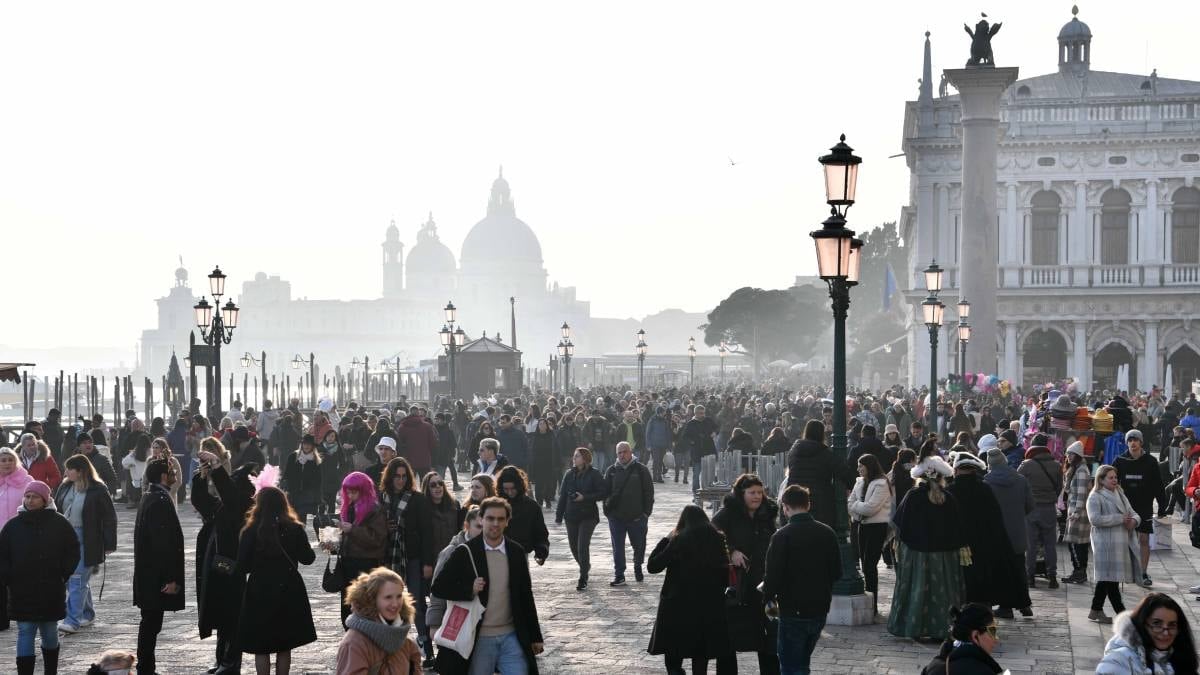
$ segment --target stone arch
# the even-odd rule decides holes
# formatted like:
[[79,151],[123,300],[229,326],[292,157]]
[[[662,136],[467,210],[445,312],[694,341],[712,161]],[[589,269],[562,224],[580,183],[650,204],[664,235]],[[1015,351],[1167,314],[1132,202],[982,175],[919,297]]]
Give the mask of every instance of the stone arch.
[[1164,365],[1172,368],[1173,389],[1178,392],[1189,392],[1191,388],[1191,382],[1200,378],[1200,345],[1188,338],[1184,338],[1165,350]]
[[1069,360],[1068,351],[1071,343],[1066,333],[1057,327],[1049,325],[1034,324],[1024,331],[1020,341],[1022,358],[1021,369],[1022,381],[1028,383],[1058,382],[1067,376]]
[[1072,349],[1073,341],[1073,336],[1067,329],[1054,323],[1045,323],[1034,321],[1025,323],[1018,335],[1018,349],[1024,349],[1025,341],[1029,338],[1031,334],[1037,331],[1044,330],[1054,331],[1060,335],[1066,345],[1068,350]]

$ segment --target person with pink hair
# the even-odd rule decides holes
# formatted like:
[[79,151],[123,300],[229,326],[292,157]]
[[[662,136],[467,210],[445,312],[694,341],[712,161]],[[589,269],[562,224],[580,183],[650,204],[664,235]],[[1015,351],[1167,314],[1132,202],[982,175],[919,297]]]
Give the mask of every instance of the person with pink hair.
[[378,495],[372,481],[365,473],[355,471],[349,474],[342,480],[340,520],[337,525],[341,531],[340,541],[336,546],[331,542],[322,542],[323,547],[338,554],[337,572],[341,580],[341,616],[343,627],[351,610],[346,603],[346,590],[361,573],[366,573],[383,563],[388,530],[385,514],[379,507]]

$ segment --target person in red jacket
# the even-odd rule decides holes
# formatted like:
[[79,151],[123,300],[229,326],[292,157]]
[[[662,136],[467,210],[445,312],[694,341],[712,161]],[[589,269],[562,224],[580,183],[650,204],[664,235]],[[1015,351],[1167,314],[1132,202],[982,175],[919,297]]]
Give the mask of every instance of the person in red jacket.
[[31,433],[25,433],[20,438],[18,455],[22,464],[33,480],[45,482],[52,490],[56,490],[62,479],[61,473],[53,457],[47,444]]
[[399,456],[405,457],[413,467],[414,475],[421,476],[431,470],[433,453],[438,443],[437,433],[433,425],[420,415],[419,411],[414,407],[406,417],[401,420],[395,431],[396,439],[399,446]]

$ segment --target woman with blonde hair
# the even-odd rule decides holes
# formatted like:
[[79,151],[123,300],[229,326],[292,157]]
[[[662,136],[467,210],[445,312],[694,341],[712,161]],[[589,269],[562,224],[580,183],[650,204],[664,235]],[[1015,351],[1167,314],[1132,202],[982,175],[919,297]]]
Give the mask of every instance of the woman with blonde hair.
[[356,675],[367,673],[378,675],[408,675],[421,672],[422,655],[419,647],[409,635],[415,613],[414,604],[399,574],[385,567],[377,567],[369,572],[358,575],[346,590],[345,604],[351,609],[346,621],[347,630],[338,647],[336,671],[337,675]]
[[1103,603],[1107,597],[1115,613],[1123,612],[1125,608],[1120,589],[1120,583],[1135,583],[1141,579],[1140,560],[1140,548],[1135,530],[1140,523],[1140,518],[1131,505],[1120,486],[1116,469],[1110,465],[1102,465],[1096,470],[1094,486],[1086,501],[1086,516],[1091,526],[1090,537],[1095,586],[1089,620],[1104,624],[1111,624],[1113,619],[1103,613]]

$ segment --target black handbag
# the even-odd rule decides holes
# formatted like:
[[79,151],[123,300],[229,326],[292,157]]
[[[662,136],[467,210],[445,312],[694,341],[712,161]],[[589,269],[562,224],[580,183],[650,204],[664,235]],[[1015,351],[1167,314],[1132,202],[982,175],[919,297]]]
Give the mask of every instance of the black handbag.
[[213,536],[214,552],[210,562],[210,569],[214,572],[223,576],[234,576],[236,572],[237,562],[235,559],[219,554],[219,535],[214,531]]
[[340,557],[338,563],[331,569],[330,565],[331,555],[327,559],[327,563],[323,573],[321,585],[323,590],[330,593],[337,593],[343,590],[344,586],[343,579],[343,575],[340,564]]

